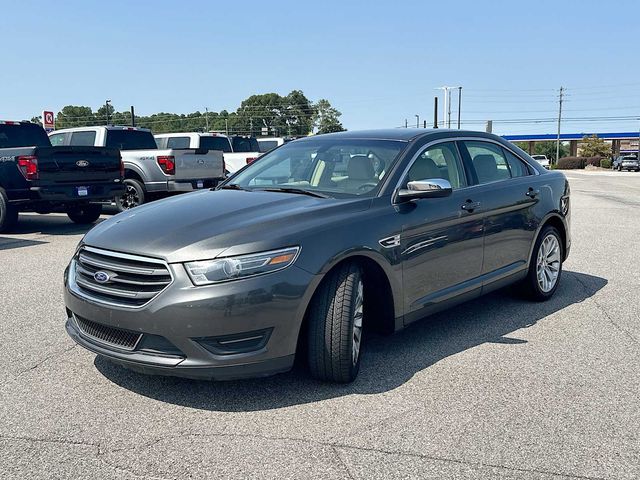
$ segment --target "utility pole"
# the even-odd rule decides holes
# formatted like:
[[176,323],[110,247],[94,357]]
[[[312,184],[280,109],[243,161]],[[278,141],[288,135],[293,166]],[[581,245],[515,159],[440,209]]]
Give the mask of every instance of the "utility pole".
[[131,115],[131,126],[134,127],[135,127],[135,117],[134,106],[132,106],[130,107]]
[[416,128],[419,128],[419,115],[416,114],[415,116],[416,118]]
[[225,126],[226,134],[228,137],[229,133],[228,120],[229,119],[225,118]]
[[111,104],[111,100],[106,100],[105,103],[106,121],[106,125],[109,125],[109,105]]
[[562,109],[564,89],[561,85],[559,93],[559,103],[558,126],[557,134],[556,151],[556,157],[555,162],[557,165],[558,159],[559,161],[560,147],[561,122],[562,113]]
[[460,129],[461,127],[461,95],[462,87],[460,86],[458,86],[458,117],[457,128]]
[[209,122],[208,111],[208,107],[205,107],[205,114],[206,130],[208,133],[209,129]]
[[408,128],[408,121],[405,117],[405,128]]
[[455,88],[459,89],[459,124],[460,122],[460,109],[461,91],[462,87],[460,86],[452,87],[454,86],[445,86],[437,88],[444,91],[443,123],[444,127],[451,128],[451,90]]
[[492,120],[487,120],[486,123],[485,127],[485,131],[488,133],[492,133]]
[[434,98],[434,115],[433,128],[436,129],[438,128],[438,98],[436,95]]

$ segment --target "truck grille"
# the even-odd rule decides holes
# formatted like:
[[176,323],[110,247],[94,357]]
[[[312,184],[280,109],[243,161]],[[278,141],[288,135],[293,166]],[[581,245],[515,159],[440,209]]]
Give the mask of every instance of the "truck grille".
[[75,259],[75,276],[76,292],[81,295],[100,302],[127,307],[140,307],[151,301],[172,282],[172,276],[167,264],[161,260],[98,249],[91,247],[82,247]]
[[74,315],[76,323],[80,331],[85,335],[100,343],[103,343],[123,349],[128,350],[133,350],[136,346],[142,334],[100,324],[91,321]]

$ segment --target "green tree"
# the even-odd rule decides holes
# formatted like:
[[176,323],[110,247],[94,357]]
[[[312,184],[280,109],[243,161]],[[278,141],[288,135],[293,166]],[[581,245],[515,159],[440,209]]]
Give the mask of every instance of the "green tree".
[[77,106],[69,105],[62,108],[62,109],[56,116],[55,123],[57,129],[87,126],[96,125],[96,117],[91,108],[84,106]]
[[33,123],[37,124],[41,126],[42,126],[42,117],[41,115],[39,116],[35,116],[30,119],[30,122]]
[[[556,159],[556,141],[544,141],[540,142],[536,142],[534,145],[534,149],[532,154],[537,155],[546,155],[547,158],[553,161],[557,160]],[[564,157],[569,155],[569,151],[568,147],[561,142],[560,145],[560,158]],[[516,145],[528,153],[528,142],[516,142]]]
[[339,119],[342,113],[332,106],[329,101],[325,99],[321,99],[316,103],[315,108],[316,112],[314,116],[314,126],[319,134],[344,131],[345,130]]
[[586,157],[607,157],[611,155],[611,147],[604,140],[599,138],[595,135],[591,136],[585,136],[582,141],[580,147],[581,152],[581,156]]

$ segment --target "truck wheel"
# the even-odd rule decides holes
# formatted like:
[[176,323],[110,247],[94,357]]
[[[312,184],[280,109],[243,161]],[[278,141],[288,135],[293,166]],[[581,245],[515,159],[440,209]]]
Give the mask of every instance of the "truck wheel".
[[0,233],[9,231],[11,229],[15,226],[18,220],[18,216],[19,212],[16,206],[9,204],[8,199],[3,189],[0,188]]
[[563,247],[561,238],[557,229],[551,226],[546,226],[540,233],[536,241],[533,251],[527,276],[521,284],[523,293],[532,300],[537,301],[545,301],[552,297],[558,286],[561,277],[563,257]]
[[80,224],[90,224],[95,222],[99,217],[102,211],[102,206],[98,204],[85,204],[80,206],[74,207],[68,210],[67,213],[68,217],[75,223]]
[[123,183],[125,187],[125,192],[120,196],[115,199],[116,206],[120,212],[133,208],[144,203],[145,203],[145,191],[142,183],[135,179],[125,179]]
[[324,280],[311,303],[308,330],[308,360],[311,374],[316,378],[327,381],[343,383],[352,382],[357,376],[360,365],[363,326],[364,286],[361,269],[354,263],[347,263],[340,267]]

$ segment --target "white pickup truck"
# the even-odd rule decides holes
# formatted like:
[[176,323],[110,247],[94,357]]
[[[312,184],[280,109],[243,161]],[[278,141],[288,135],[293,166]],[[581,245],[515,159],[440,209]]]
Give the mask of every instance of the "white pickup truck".
[[225,177],[225,169],[223,155],[218,148],[211,149],[203,148],[158,149],[152,133],[149,129],[121,126],[99,126],[95,127],[84,127],[56,130],[48,135],[53,146],[105,146],[119,148],[124,165],[125,175],[125,193],[114,200],[120,211],[132,208],[149,200],[150,195],[183,192],[212,187]]
[[158,148],[184,149],[189,148],[203,148],[219,150],[223,152],[226,169],[227,173],[233,173],[248,164],[252,162],[262,154],[259,150],[258,142],[254,137],[242,136],[227,136],[223,134],[213,133],[188,132],[186,133],[175,133],[159,134],[155,135],[156,144]]

